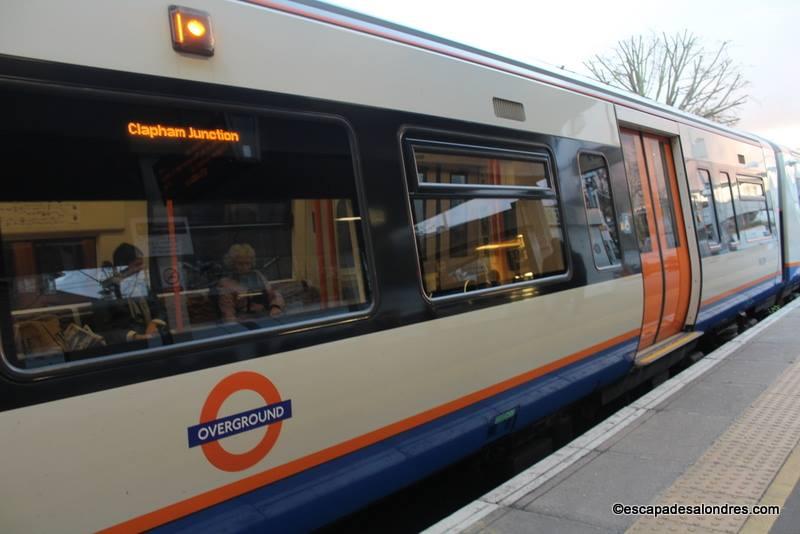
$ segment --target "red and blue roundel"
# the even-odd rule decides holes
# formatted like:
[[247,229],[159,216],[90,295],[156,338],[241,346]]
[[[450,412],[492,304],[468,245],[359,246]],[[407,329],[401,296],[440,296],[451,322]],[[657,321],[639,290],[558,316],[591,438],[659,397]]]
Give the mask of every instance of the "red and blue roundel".
[[[276,443],[280,433],[283,421],[292,417],[292,409],[291,400],[283,400],[274,384],[264,376],[255,372],[243,371],[226,377],[212,389],[201,411],[200,423],[188,428],[188,444],[190,448],[200,446],[209,463],[222,470],[232,472],[244,470],[255,465],[267,455]],[[260,395],[264,401],[264,405],[247,411],[219,418],[219,411],[223,403],[234,393],[245,390],[252,391]],[[254,448],[247,452],[236,454],[226,451],[218,440],[257,429],[267,427],[264,436]]]

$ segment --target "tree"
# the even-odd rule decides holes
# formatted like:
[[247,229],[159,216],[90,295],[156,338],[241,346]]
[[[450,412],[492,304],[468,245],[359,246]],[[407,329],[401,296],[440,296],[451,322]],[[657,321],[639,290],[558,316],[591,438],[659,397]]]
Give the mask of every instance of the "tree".
[[610,53],[603,55],[598,54],[583,63],[594,79],[612,86],[630,91],[651,99],[726,125],[735,125],[738,121],[738,108],[747,101],[748,96],[744,91],[748,84],[727,52],[729,41],[724,42],[709,54],[697,36],[687,30],[670,35],[665,33],[646,36],[635,36],[618,42]]

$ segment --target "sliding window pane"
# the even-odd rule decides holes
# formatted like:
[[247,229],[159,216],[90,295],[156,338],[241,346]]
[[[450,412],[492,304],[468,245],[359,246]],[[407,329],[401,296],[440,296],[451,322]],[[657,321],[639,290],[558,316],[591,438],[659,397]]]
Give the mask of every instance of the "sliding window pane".
[[[427,219],[415,221],[415,230],[420,247],[429,251],[421,265],[425,289],[431,297],[460,293],[545,277],[565,272],[563,238],[557,205],[553,200],[501,199],[472,198],[455,204],[446,200],[414,200],[414,212],[432,214]],[[461,241],[454,242],[452,238],[454,229],[459,229],[466,238],[465,250]]]
[[580,154],[579,163],[581,172],[584,201],[595,263],[598,268],[607,267],[620,264],[620,248],[619,239],[607,164],[602,156],[591,154]]
[[445,153],[426,148],[414,147],[414,155],[418,169],[426,169],[418,174],[421,183],[447,185],[486,186],[505,186],[546,188],[550,186],[546,163],[542,160],[530,159],[521,157],[517,158],[505,155],[496,157],[477,155]]
[[771,236],[767,204],[763,184],[759,179],[747,177],[739,177],[739,191],[740,199],[739,204],[738,223],[740,232],[747,241],[754,241]]

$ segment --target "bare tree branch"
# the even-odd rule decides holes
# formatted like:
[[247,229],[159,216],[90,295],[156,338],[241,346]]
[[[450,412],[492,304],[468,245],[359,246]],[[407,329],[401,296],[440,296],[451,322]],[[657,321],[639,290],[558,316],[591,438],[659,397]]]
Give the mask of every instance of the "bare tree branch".
[[698,36],[686,30],[671,35],[664,33],[660,35],[636,36],[619,41],[609,54],[596,54],[583,64],[594,79],[720,123],[731,125],[738,122],[737,110],[749,99],[745,91],[749,84],[740,73],[738,67],[728,55],[729,42],[724,42],[710,53],[703,46]]

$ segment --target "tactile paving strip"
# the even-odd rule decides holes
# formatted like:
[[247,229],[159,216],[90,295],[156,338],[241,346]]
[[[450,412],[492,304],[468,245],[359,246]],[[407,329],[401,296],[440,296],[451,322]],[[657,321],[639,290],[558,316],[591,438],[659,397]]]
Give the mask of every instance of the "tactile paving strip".
[[800,390],[797,389],[797,385],[795,381],[786,379],[782,375],[775,384],[775,388],[771,389],[771,393],[776,395],[780,395],[797,398],[800,394]]
[[683,534],[687,533],[700,534],[719,534],[724,531],[715,530],[708,528],[700,527],[693,525],[688,525],[684,523],[675,522],[665,518],[657,518],[646,524],[638,522],[632,526],[627,530],[627,534]]
[[[710,504],[752,505],[758,502],[800,439],[800,360],[785,371],[736,421],[704,454],[700,459],[655,500],[653,504],[668,505],[676,503],[685,505]],[[737,533],[748,519],[748,515],[675,515],[664,517],[641,517],[628,530],[628,534],[686,532],[709,533]]]
[[[643,533],[644,532],[658,534],[672,532],[692,532],[737,533],[748,517],[744,515],[705,515],[671,516],[648,517],[638,520],[627,532]],[[658,504],[687,503],[714,505],[721,505],[731,502],[732,497],[684,488],[684,489],[674,491],[668,490],[660,500],[664,500]],[[756,503],[741,499],[736,504],[745,505],[751,505]]]
[[[694,466],[692,477],[682,485],[698,491],[702,494],[719,492],[721,488],[725,488],[724,495],[736,497],[735,503],[756,503],[763,493],[764,489],[769,485],[780,465],[773,471],[710,461],[708,457],[704,457],[704,461]],[[677,500],[672,502],[690,503],[694,501]]]
[[756,433],[747,432],[747,437],[732,436],[726,441],[716,443],[708,449],[704,458],[706,461],[718,464],[756,469],[763,469],[773,473],[779,469],[792,449],[792,445],[779,445],[756,447],[747,447],[748,441],[756,440],[760,443],[775,443],[765,435],[752,435]]

